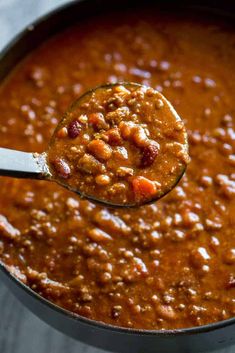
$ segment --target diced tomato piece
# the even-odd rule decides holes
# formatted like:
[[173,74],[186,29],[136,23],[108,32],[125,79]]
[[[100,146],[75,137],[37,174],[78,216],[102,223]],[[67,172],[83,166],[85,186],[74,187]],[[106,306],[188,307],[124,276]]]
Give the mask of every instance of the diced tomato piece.
[[144,199],[151,199],[157,192],[157,187],[155,182],[150,180],[146,178],[141,176],[137,176],[132,179],[132,184],[135,196],[137,200]]

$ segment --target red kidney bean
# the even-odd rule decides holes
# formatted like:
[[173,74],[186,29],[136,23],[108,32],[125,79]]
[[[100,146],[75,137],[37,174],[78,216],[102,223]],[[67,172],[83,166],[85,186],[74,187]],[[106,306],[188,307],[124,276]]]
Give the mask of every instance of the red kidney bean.
[[66,179],[70,176],[71,171],[69,166],[63,159],[57,158],[52,162],[52,163],[59,177]]
[[155,143],[150,143],[142,149],[142,155],[140,163],[140,167],[143,168],[145,168],[151,166],[154,162],[156,157],[157,157],[159,150],[158,145]]
[[73,120],[73,122],[72,120],[68,126],[68,136],[71,138],[75,138],[80,134],[82,127],[78,120]]

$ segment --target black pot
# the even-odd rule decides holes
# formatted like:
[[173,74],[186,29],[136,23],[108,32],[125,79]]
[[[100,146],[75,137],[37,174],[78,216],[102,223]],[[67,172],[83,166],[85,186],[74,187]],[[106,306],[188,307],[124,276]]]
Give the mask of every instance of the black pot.
[[[116,327],[85,318],[67,311],[53,304],[40,296],[10,274],[3,264],[0,264],[0,274],[1,278],[20,301],[40,318],[55,328],[76,339],[107,350],[126,353],[197,353],[220,349],[235,343],[235,318],[204,326],[178,330],[158,331],[138,330]],[[131,6],[137,6],[142,1],[112,0],[82,0],[62,7],[41,18],[16,37],[3,51],[0,55],[0,81],[6,76],[25,55],[53,34],[82,19],[114,9],[118,11]],[[192,6],[196,10],[207,12],[209,16],[226,16],[228,21],[234,22],[232,15],[235,11],[235,4],[233,0],[224,2],[204,0],[198,1],[156,1],[155,5],[177,11],[181,11]],[[150,1],[145,0],[144,6],[150,6]]]

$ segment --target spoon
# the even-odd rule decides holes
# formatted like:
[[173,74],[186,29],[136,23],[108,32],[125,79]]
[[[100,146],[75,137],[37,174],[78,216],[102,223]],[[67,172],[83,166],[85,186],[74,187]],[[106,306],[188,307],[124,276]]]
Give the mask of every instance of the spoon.
[[0,175],[9,177],[37,179],[53,181],[89,200],[113,207],[134,207],[155,201],[162,197],[174,188],[184,173],[189,160],[187,135],[182,121],[172,106],[162,94],[151,88],[134,83],[118,83],[99,86],[87,92],[75,101],[61,119],[49,143],[47,151],[40,154],[24,152],[4,148],[0,148]]

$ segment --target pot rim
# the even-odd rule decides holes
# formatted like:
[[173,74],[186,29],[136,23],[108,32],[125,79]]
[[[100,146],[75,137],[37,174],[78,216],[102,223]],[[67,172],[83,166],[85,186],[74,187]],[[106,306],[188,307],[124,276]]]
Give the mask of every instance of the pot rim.
[[[235,317],[205,325],[198,326],[179,329],[163,330],[156,330],[136,329],[117,326],[94,320],[87,318],[63,308],[48,300],[33,290],[21,281],[10,272],[5,264],[0,259],[0,270],[12,281],[25,292],[35,299],[35,300],[40,302],[45,306],[70,319],[83,323],[89,326],[105,330],[108,330],[122,334],[136,335],[153,336],[160,336],[164,337],[171,336],[192,335],[209,332],[230,326],[235,324]],[[40,24],[49,20],[59,13],[71,7],[76,6],[77,3],[83,3],[89,0],[76,0],[59,6],[52,10],[49,10],[47,13],[40,16],[35,20],[30,23],[14,36],[3,48],[0,52],[0,63],[11,50],[14,46],[28,34],[28,32],[35,31]],[[218,9],[211,9],[211,12],[218,15]],[[204,10],[210,10],[209,6],[205,6]],[[28,55],[26,54],[20,59],[18,63]],[[222,16],[229,15],[222,11]],[[200,9],[201,5],[196,8]]]
[[4,264],[0,260],[0,270],[12,281],[25,292],[36,300],[41,302],[45,306],[70,319],[81,322],[90,326],[123,334],[131,334],[149,336],[160,336],[164,337],[171,336],[180,336],[204,333],[216,330],[230,326],[235,324],[235,317],[221,321],[205,325],[186,328],[179,329],[163,330],[155,330],[135,329],[117,326],[116,326],[99,321],[90,319],[82,316],[78,314],[72,312],[57,305],[43,297],[29,287],[12,274],[11,273]]

